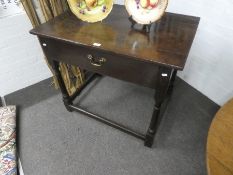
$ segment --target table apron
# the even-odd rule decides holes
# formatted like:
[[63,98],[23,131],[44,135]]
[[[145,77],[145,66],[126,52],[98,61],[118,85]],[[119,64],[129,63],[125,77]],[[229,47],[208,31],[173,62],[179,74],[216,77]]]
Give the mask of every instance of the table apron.
[[[98,49],[85,47],[62,41],[41,37],[39,37],[40,42],[44,52],[49,62],[53,60],[66,63],[72,65],[78,66],[82,69],[119,79],[137,84],[147,87],[151,88],[156,89],[159,76],[161,66],[151,63],[138,60],[130,57],[102,51]],[[171,76],[172,68],[161,67],[167,71],[165,72],[169,74],[163,76]]]

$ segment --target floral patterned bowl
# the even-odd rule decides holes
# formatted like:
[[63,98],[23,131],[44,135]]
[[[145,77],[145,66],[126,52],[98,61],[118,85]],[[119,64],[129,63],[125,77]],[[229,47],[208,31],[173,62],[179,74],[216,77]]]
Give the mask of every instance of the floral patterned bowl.
[[132,16],[133,20],[140,24],[149,24],[154,22],[160,19],[164,13],[166,9],[168,2],[168,0],[125,0],[125,6],[130,16]]
[[82,20],[88,22],[92,22],[90,23],[101,21],[108,16],[111,11],[113,7],[113,0],[68,0],[68,3],[71,10],[78,18]]

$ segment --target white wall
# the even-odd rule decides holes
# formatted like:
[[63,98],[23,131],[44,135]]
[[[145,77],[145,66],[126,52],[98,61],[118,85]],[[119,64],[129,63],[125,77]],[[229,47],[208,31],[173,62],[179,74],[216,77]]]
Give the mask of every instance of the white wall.
[[194,0],[190,1],[184,0],[171,0],[168,9],[168,11],[185,14],[193,15],[201,17],[199,28],[194,42],[190,53],[188,59],[187,64],[183,72],[179,73],[179,76],[191,85],[200,91],[218,104],[223,105],[228,99],[233,97],[233,9],[233,0]]
[[[225,103],[229,98],[233,97],[233,9],[233,1],[231,0],[170,0],[167,11],[177,13],[202,17],[201,19],[197,34],[191,49],[184,71],[178,74],[181,78],[215,102],[221,105]],[[124,0],[118,0],[117,3],[124,4]]]
[[29,31],[32,27],[29,20],[24,12],[18,14],[5,16],[0,19],[0,97],[28,86],[33,84],[52,76],[44,61],[42,51],[35,36],[30,35]]

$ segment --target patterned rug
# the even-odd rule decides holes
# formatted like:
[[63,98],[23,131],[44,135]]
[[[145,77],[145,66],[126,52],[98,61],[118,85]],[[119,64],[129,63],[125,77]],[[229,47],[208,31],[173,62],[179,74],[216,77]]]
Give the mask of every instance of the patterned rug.
[[16,161],[16,144],[15,140],[16,136],[15,130],[16,126],[16,107],[14,106],[8,106],[6,107],[0,107],[0,175],[15,175],[17,174]]

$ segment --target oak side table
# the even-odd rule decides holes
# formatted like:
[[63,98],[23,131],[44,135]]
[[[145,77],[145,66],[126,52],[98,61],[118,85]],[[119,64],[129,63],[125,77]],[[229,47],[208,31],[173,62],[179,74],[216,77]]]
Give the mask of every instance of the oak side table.
[[[190,49],[197,30],[200,18],[170,13],[166,13],[161,20],[152,25],[150,33],[146,33],[140,30],[132,29],[124,6],[114,5],[112,12],[106,19],[101,22],[91,24],[79,20],[69,11],[31,30],[31,34],[37,35],[44,52],[49,62],[52,66],[58,80],[63,97],[64,103],[68,111],[77,111],[95,119],[143,140],[145,146],[151,147],[160,120],[162,116],[160,112],[161,105],[165,105],[164,100],[171,94],[177,70],[183,70]],[[157,90],[154,97],[155,103],[151,120],[147,133],[143,134],[132,130],[116,122],[87,111],[73,104],[73,101],[97,74],[100,75],[110,76],[119,79]],[[92,74],[77,92],[69,96],[66,89],[59,70],[59,62],[63,62],[72,65],[77,65],[82,69],[92,73]]]

